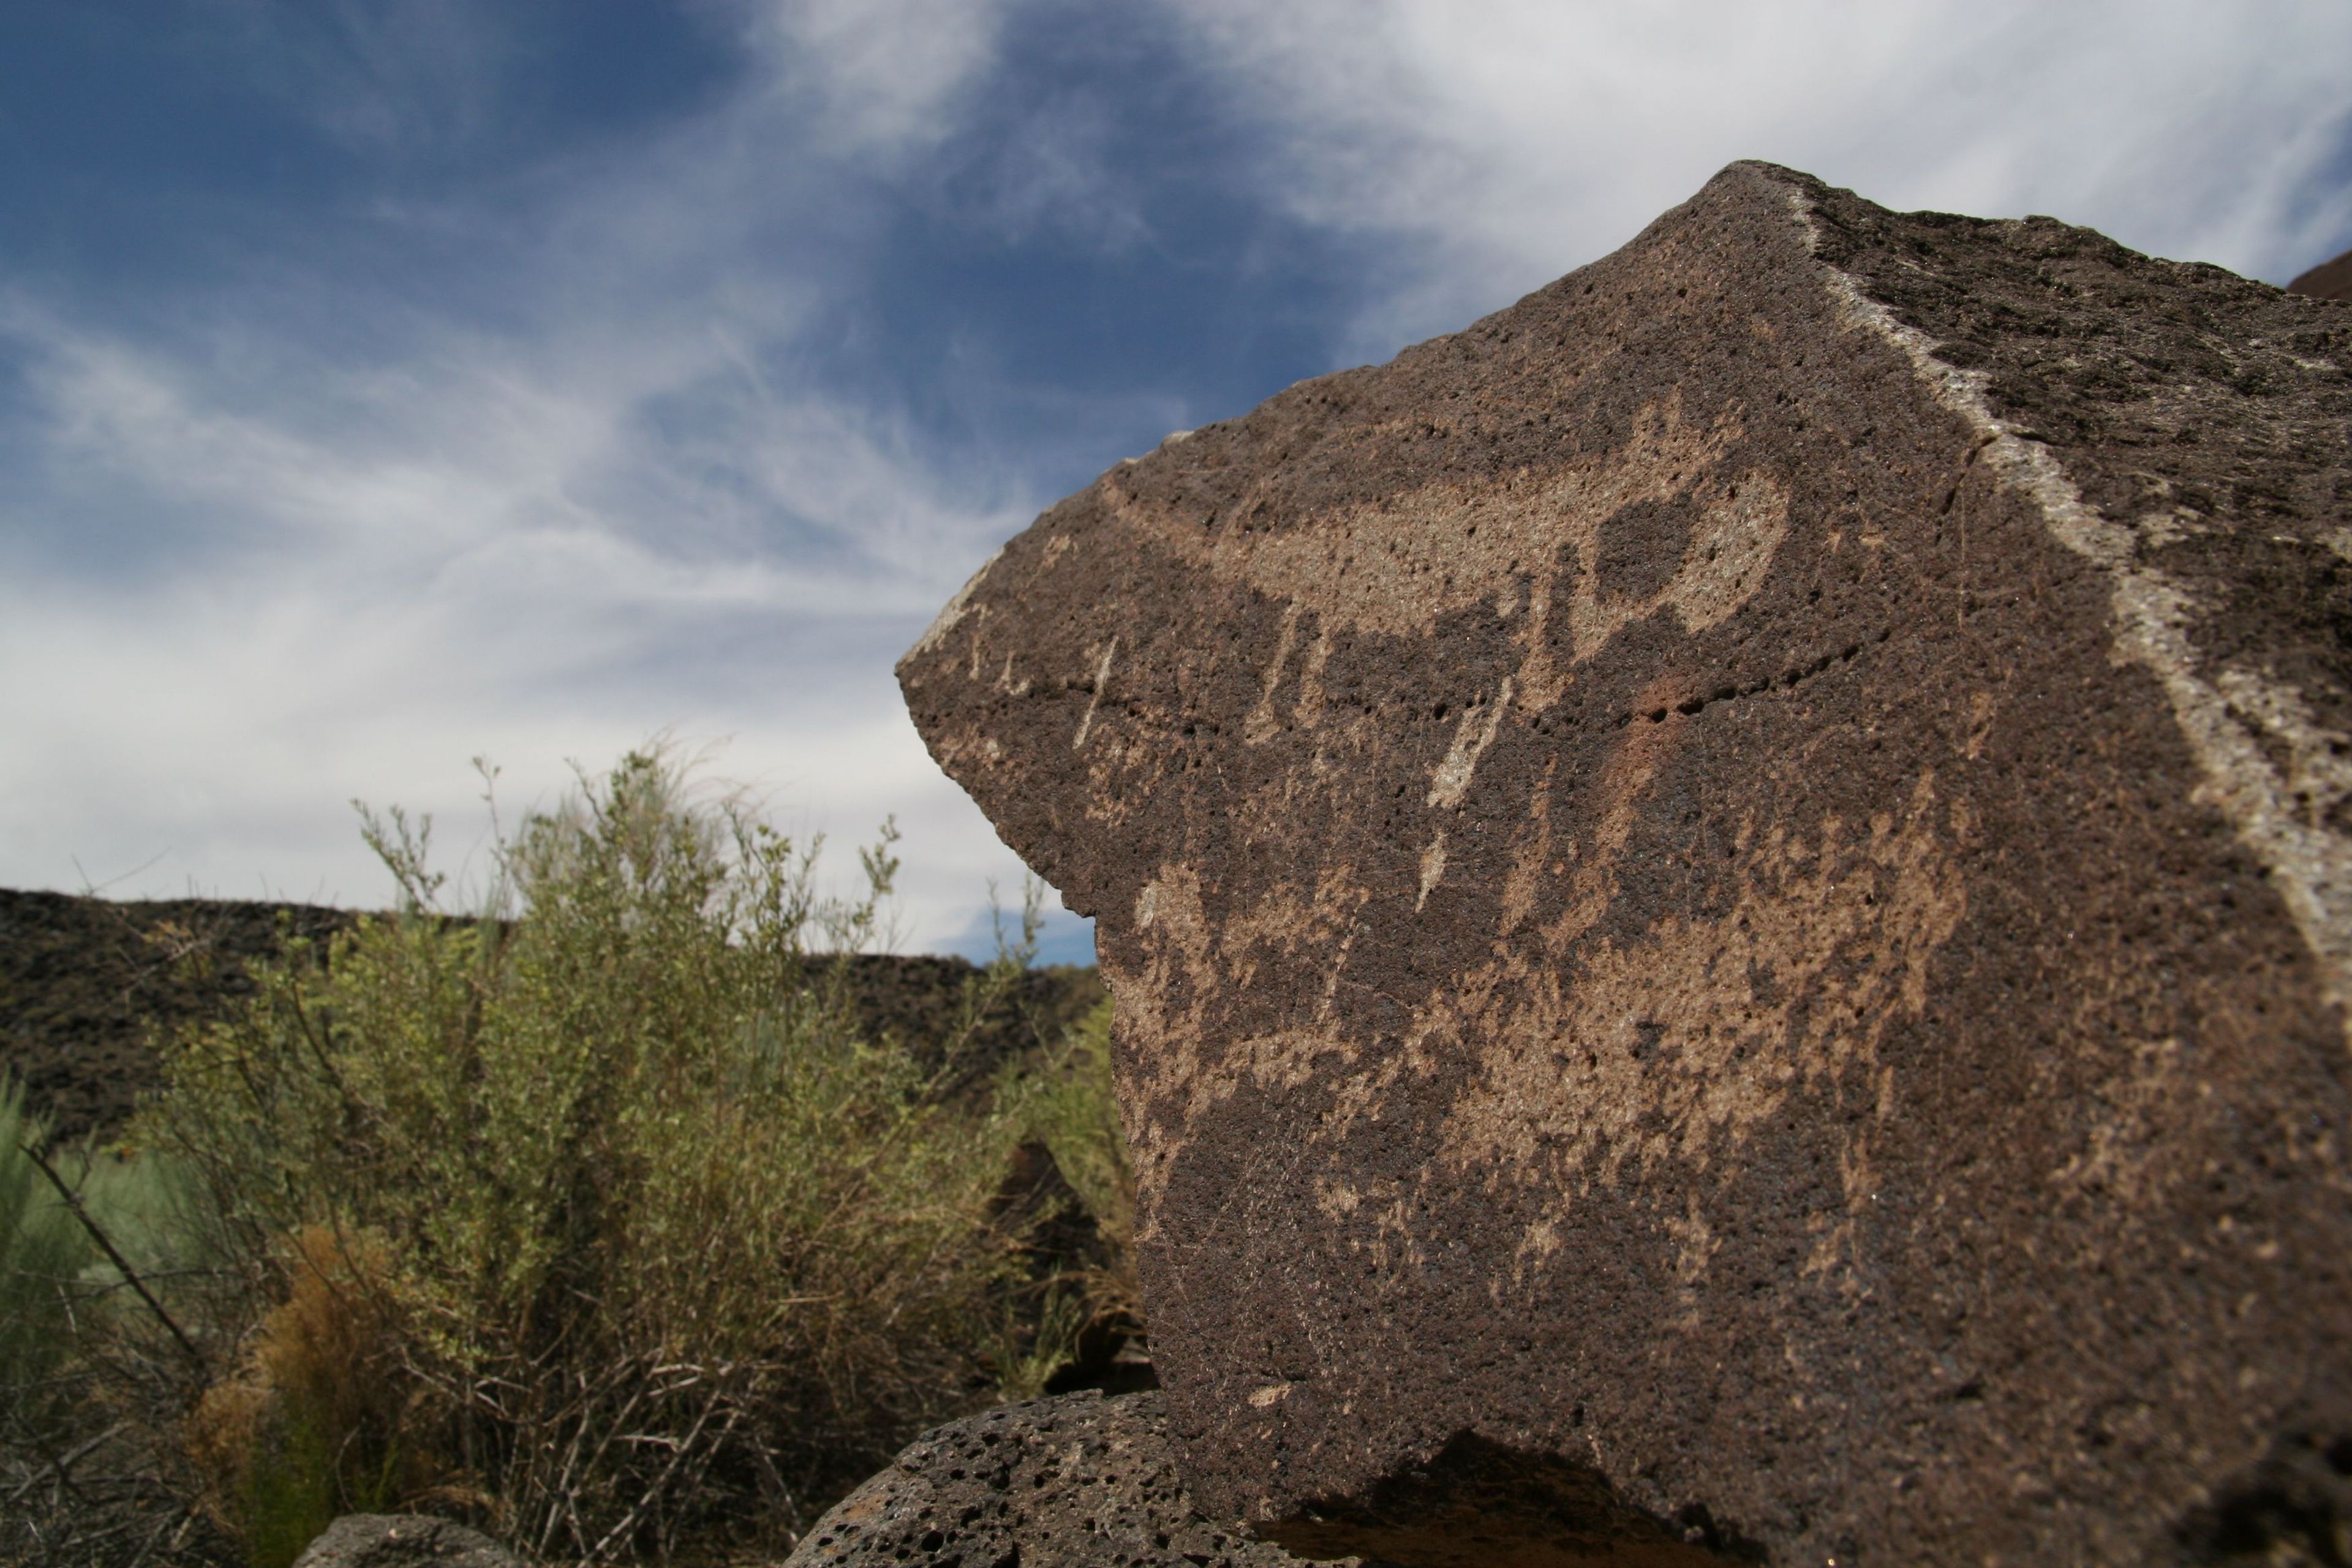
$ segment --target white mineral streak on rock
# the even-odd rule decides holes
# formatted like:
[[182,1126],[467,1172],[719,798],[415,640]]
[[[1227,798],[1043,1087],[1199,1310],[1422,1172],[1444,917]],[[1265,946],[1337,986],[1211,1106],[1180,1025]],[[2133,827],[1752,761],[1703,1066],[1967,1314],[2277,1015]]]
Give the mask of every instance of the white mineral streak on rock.
[[1445,833],[1441,829],[1421,857],[1419,889],[1415,905],[1416,913],[1423,908],[1430,894],[1442,880],[1446,861]]
[[[2200,607],[2176,581],[2139,561],[2136,532],[2089,506],[2048,446],[2023,438],[1995,414],[1985,394],[1985,375],[1945,363],[1928,335],[1900,321],[1843,270],[1829,267],[1829,284],[1848,321],[1900,349],[1937,399],[1966,420],[1986,442],[1979,455],[2001,482],[2036,504],[2053,540],[2106,572],[2112,584],[2116,662],[2145,668],[2159,681],[2204,777],[2204,797],[2219,808],[2268,870],[2320,969],[2327,999],[2346,1010],[2345,1027],[2352,1035],[2352,843],[2325,826],[2326,806],[2352,793],[2352,770],[2330,752],[2329,737],[2312,723],[2300,693],[2258,671],[2237,667],[2204,677],[2188,632]],[[2287,776],[2273,764],[2250,724],[2284,741],[2291,759]],[[1819,231],[1802,197],[1792,194],[1790,203],[1819,247]]]
[[2269,680],[2242,666],[2229,666],[2219,671],[2214,683],[2235,712],[2270,734],[2287,752],[2286,791],[2297,804],[2301,821],[2314,827],[2327,822],[2352,794],[2352,735],[2323,727],[2297,691],[2285,684]]
[[984,580],[1004,552],[1004,546],[1000,546],[950,600],[906,658],[910,658],[931,654],[971,611],[971,601]]
[[1115,635],[1102,651],[1096,671],[1089,700],[1073,742],[1073,750],[1082,749],[1085,744],[1109,675],[1118,639]]
[[[1458,805],[1466,794],[1478,760],[1496,737],[1510,702],[1514,679],[1506,676],[1494,700],[1470,706],[1463,712],[1452,747],[1434,773],[1425,803],[1431,807],[1448,808]],[[1423,900],[1431,883],[1424,865]]]

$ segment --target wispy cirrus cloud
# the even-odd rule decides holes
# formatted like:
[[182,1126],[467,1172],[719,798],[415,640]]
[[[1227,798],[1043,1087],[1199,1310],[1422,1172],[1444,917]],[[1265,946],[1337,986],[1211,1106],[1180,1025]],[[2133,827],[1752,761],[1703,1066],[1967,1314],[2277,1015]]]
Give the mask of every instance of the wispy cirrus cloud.
[[[396,800],[479,827],[467,755],[486,750],[505,764],[514,799],[551,798],[571,758],[593,764],[665,728],[693,741],[734,734],[719,765],[774,795],[788,821],[858,835],[894,813],[915,837],[907,911],[918,941],[956,938],[989,880],[1016,881],[1018,867],[924,755],[896,705],[889,661],[975,563],[1034,509],[1014,471],[969,463],[919,437],[885,384],[845,384],[816,368],[811,338],[834,328],[874,200],[853,153],[805,128],[835,100],[752,80],[590,167],[542,167],[486,193],[463,182],[356,204],[356,227],[292,235],[219,284],[190,292],[166,327],[19,286],[0,315],[0,353],[14,374],[5,441],[19,458],[0,479],[0,663],[19,678],[0,684],[1,879],[21,886],[106,882],[116,894],[213,889],[370,901],[384,895],[343,803]],[[350,265],[362,252],[442,274],[430,284]],[[892,113],[924,111],[904,90]]]
[[442,153],[479,134],[498,110],[502,79],[512,68],[519,41],[498,10],[462,0],[412,0],[393,8],[341,0],[221,0],[184,16],[181,33],[195,62],[275,95],[338,142],[362,148]]
[[952,137],[994,65],[1009,0],[761,0],[745,7],[746,35],[772,94],[798,98],[815,105],[825,153],[837,158],[877,159],[887,164],[919,155]]
[[[913,742],[888,682],[889,660],[978,558],[1028,515],[954,489],[906,449],[904,433],[843,405],[758,384],[717,342],[699,363],[666,353],[645,374],[571,380],[511,361],[324,379],[339,412],[325,421],[52,321],[37,339],[30,381],[48,418],[42,487],[9,500],[13,544],[0,601],[0,730],[11,734],[0,823],[17,884],[136,876],[115,891],[271,888],[364,902],[382,894],[342,805],[357,795],[478,820],[465,756],[490,750],[524,801],[560,790],[566,758],[604,759],[668,725],[695,739],[736,732],[726,771],[768,786],[808,825],[860,833],[892,813],[926,838],[908,893],[919,934],[954,935],[987,881],[1018,875]],[[128,514],[143,519],[122,563],[55,521]],[[657,416],[670,398],[694,404],[688,438],[671,435]],[[159,516],[201,534],[195,542],[154,538]]]
[[1273,8],[1225,0],[1174,0],[1201,47],[1218,58],[1277,136],[1282,153],[1260,176],[1315,223],[1398,235],[1416,251],[1371,336],[1440,331],[1619,244],[1734,157],[1759,157],[1803,168],[1887,205],[2008,216],[2040,211],[2103,228],[2133,247],[2280,279],[2352,238],[2352,124],[2338,63],[2352,56],[2352,9],[2296,0],[2219,8],[2179,0],[2107,0],[2055,7],[2018,0],[1937,0],[1895,7],[1856,0],[1678,0],[1642,6],[1507,0],[1464,7],[1436,0],[1298,0]]

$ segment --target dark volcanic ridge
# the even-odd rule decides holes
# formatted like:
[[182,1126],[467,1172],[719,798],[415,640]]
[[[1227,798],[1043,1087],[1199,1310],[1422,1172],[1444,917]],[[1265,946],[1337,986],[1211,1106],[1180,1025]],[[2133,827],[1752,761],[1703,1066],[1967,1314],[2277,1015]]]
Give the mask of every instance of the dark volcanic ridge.
[[[253,991],[252,967],[279,956],[288,935],[321,941],[355,925],[364,912],[308,904],[196,899],[120,901],[48,892],[0,889],[0,1069],[15,1074],[55,1141],[119,1133],[142,1096],[162,1087],[157,1038],[219,1017]],[[957,1022],[966,985],[980,971],[961,957],[858,955],[849,958],[852,997],[867,1032],[921,1050],[945,1037]],[[971,1049],[966,1079],[983,1076],[1003,1058],[1038,1042],[1055,1040],[1099,1000],[1103,990],[1091,966],[1034,969],[984,1021]]]

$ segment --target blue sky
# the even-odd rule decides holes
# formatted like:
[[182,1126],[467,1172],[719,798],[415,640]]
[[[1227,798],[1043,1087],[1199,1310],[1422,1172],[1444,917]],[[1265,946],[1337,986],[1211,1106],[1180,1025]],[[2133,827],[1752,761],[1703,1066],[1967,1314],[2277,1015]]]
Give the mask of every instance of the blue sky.
[[[1170,431],[1238,414],[1280,387],[1455,328],[1620,244],[1735,157],[1771,157],[1897,206],[2064,216],[2158,254],[2208,260],[2276,281],[2352,245],[2352,6],[2315,4],[1580,4],[1573,0],[118,0],[0,10],[0,886],[380,903],[390,890],[353,831],[352,797],[435,813],[452,870],[484,830],[472,756],[498,762],[507,811],[555,798],[572,759],[595,768],[658,731],[719,749],[711,771],[755,788],[784,826],[847,846],[891,814],[904,831],[904,948],[982,951],[991,880],[1016,899],[1020,867],[921,752],[889,668],[961,579],[1041,508]],[[1047,956],[1084,957],[1084,924],[1060,916]]]

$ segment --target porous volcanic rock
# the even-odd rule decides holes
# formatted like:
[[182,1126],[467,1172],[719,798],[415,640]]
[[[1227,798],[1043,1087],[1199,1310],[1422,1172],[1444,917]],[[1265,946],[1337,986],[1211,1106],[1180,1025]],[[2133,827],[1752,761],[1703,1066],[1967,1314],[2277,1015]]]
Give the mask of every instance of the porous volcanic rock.
[[2330,1546],[2352,1453],[2352,324],[2339,305],[2139,254],[2062,222],[1895,214],[1789,170],[1742,163],[1616,252],[1459,333],[1282,393],[1245,417],[1173,439],[1047,511],[971,582],[898,668],[921,733],[1014,848],[1097,924],[1139,1185],[1140,1266],[1172,1430],[1201,1505],[1279,1527],[1385,1497],[1465,1440],[1587,1468],[1634,1506],[1779,1562],[2117,1563]]
[[2287,287],[2291,292],[2312,297],[2342,300],[2352,300],[2352,250],[2294,277]]
[[1218,1527],[1196,1515],[1174,1470],[1160,1394],[1143,1392],[1110,1399],[1090,1391],[992,1410],[928,1432],[820,1520],[787,1561],[791,1568],[897,1568],[907,1563],[1003,1568],[1280,1568],[1298,1560],[1233,1526]]
[[298,1558],[294,1568],[520,1568],[519,1560],[483,1534],[467,1527],[431,1516],[352,1514],[336,1519]]
[[[788,1560],[790,1568],[893,1568],[910,1563],[951,1568],[1276,1568],[1305,1561],[1357,1568],[1389,1568],[1404,1562],[1437,1568],[1588,1568],[1603,1562],[1653,1568],[1699,1568],[1722,1543],[1706,1522],[1663,1523],[1625,1507],[1588,1470],[1459,1439],[1423,1469],[1331,1514],[1301,1518],[1282,1528],[1299,1555],[1233,1523],[1204,1518],[1195,1509],[1176,1469],[1162,1396],[1146,1392],[1108,1398],[1092,1390],[997,1409],[929,1431],[820,1520]],[[1540,1520],[1547,1539],[1530,1542],[1530,1524]]]

